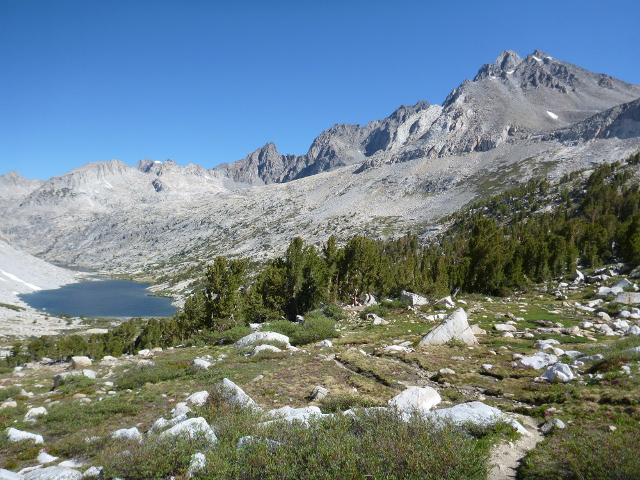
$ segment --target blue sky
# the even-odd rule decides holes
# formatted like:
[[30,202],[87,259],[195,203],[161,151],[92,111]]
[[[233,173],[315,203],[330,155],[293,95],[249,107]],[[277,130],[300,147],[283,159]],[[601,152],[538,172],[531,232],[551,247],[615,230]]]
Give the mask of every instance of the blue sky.
[[538,48],[553,57],[633,83],[640,83],[640,42],[637,37],[640,3],[636,1],[409,1],[288,1],[108,0],[0,0],[0,175],[14,169],[29,178],[48,179],[90,162],[118,159],[132,165],[145,158],[163,161],[170,158],[182,165],[196,163],[208,168],[237,159],[273,140],[281,153],[304,154],[317,134],[337,123],[363,123],[388,116],[398,106],[424,100],[440,105],[448,93],[466,78],[472,78],[483,63],[491,63],[503,49],[515,50],[523,56]]

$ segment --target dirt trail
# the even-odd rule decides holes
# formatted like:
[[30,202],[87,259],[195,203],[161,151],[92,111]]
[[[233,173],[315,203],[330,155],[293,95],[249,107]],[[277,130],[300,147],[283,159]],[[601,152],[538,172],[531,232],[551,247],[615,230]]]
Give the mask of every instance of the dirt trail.
[[535,448],[536,444],[542,440],[543,436],[540,432],[535,421],[532,418],[523,416],[518,419],[531,435],[522,435],[518,441],[501,444],[494,447],[491,453],[491,464],[495,466],[489,471],[488,480],[508,480],[516,478],[516,473],[521,461],[529,451]]

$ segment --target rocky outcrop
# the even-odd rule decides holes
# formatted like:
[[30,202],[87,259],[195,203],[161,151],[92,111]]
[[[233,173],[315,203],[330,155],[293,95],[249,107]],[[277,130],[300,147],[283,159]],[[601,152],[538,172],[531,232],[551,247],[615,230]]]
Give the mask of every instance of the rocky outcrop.
[[433,329],[419,342],[418,347],[424,347],[430,345],[442,345],[452,341],[461,342],[467,345],[473,345],[479,343],[468,323],[466,312],[461,307],[451,314],[441,323]]

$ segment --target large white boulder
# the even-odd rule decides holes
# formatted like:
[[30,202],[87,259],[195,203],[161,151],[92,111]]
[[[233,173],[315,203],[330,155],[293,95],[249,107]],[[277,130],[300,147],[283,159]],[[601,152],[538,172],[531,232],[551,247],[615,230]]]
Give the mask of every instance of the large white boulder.
[[319,407],[312,406],[297,408],[293,408],[289,406],[287,406],[267,412],[267,416],[276,419],[260,424],[265,425],[275,422],[298,422],[308,427],[310,419],[318,419],[329,416],[322,413]]
[[181,436],[185,436],[192,439],[199,435],[204,435],[207,440],[212,444],[217,443],[217,438],[212,428],[203,417],[198,417],[196,418],[191,418],[179,423],[160,434],[160,437],[165,437],[170,436],[174,437]]
[[440,345],[445,344],[451,341],[460,341],[467,345],[473,345],[478,343],[476,338],[468,323],[466,312],[461,307],[445,318],[446,319],[424,336],[418,345],[420,347],[431,345]]
[[12,471],[0,468],[0,480],[23,480],[24,476],[18,473],[12,472]]
[[424,411],[430,410],[441,402],[441,398],[437,391],[430,387],[423,387],[411,386],[388,401],[389,406],[394,407],[401,411],[408,412],[415,410]]
[[197,406],[201,406],[205,404],[209,397],[209,392],[205,391],[201,391],[192,394],[186,398],[186,403]]
[[202,370],[206,370],[210,368],[212,364],[208,361],[203,359],[198,358],[191,361],[190,364],[191,365],[198,369]]
[[473,424],[485,428],[489,427],[500,421],[504,421],[508,423],[521,434],[528,434],[527,430],[517,421],[507,416],[500,410],[478,401],[474,401],[457,405],[453,407],[431,411],[426,414],[425,418],[436,420],[444,420],[459,425]]
[[265,345],[260,345],[256,346],[252,352],[252,355],[257,355],[262,352],[274,352],[272,353],[282,352],[282,350],[277,347],[267,344],[263,344]]
[[621,292],[616,295],[614,301],[615,303],[631,305],[634,304],[640,304],[640,293],[632,292]]
[[43,444],[44,442],[43,438],[41,435],[19,430],[12,427],[8,427],[6,431],[9,442],[18,442],[24,440],[33,440],[37,444]]
[[47,408],[40,406],[42,407],[34,407],[29,409],[25,415],[24,420],[34,422],[38,417],[49,414],[48,413],[46,409]]
[[255,345],[268,343],[273,342],[284,344],[286,347],[290,347],[289,337],[280,333],[264,331],[259,331],[248,335],[242,338],[235,343],[235,348],[242,348],[251,345]]
[[550,366],[544,373],[541,377],[551,383],[565,383],[569,382],[574,379],[574,376],[569,365],[562,363],[557,363],[557,364]]
[[406,291],[402,291],[400,301],[406,303],[412,306],[419,306],[426,305],[429,303],[428,299],[420,295],[410,292]]
[[24,480],[78,480],[82,479],[82,473],[74,469],[57,466],[53,466],[30,471],[24,476]]
[[136,441],[141,443],[143,440],[143,436],[136,427],[133,427],[129,429],[124,428],[116,431],[112,433],[111,437],[115,439],[130,440]]
[[92,361],[89,357],[83,356],[73,356],[75,357],[71,357],[71,364],[73,369],[76,370],[80,370],[92,365]]
[[547,353],[541,351],[532,355],[523,357],[520,361],[518,365],[520,367],[529,367],[538,370],[546,367],[557,362],[558,360],[557,356]]
[[243,391],[240,387],[230,380],[225,377],[217,386],[218,390],[229,403],[236,406],[250,408],[257,411],[261,409],[252,398]]

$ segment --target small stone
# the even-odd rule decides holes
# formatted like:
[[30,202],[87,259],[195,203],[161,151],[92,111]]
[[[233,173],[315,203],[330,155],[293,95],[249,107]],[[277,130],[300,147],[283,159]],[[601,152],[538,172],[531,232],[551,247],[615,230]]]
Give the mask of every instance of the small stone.
[[562,420],[555,418],[551,420],[550,420],[541,426],[540,429],[544,434],[548,434],[554,429],[562,429],[567,428],[565,424]]

